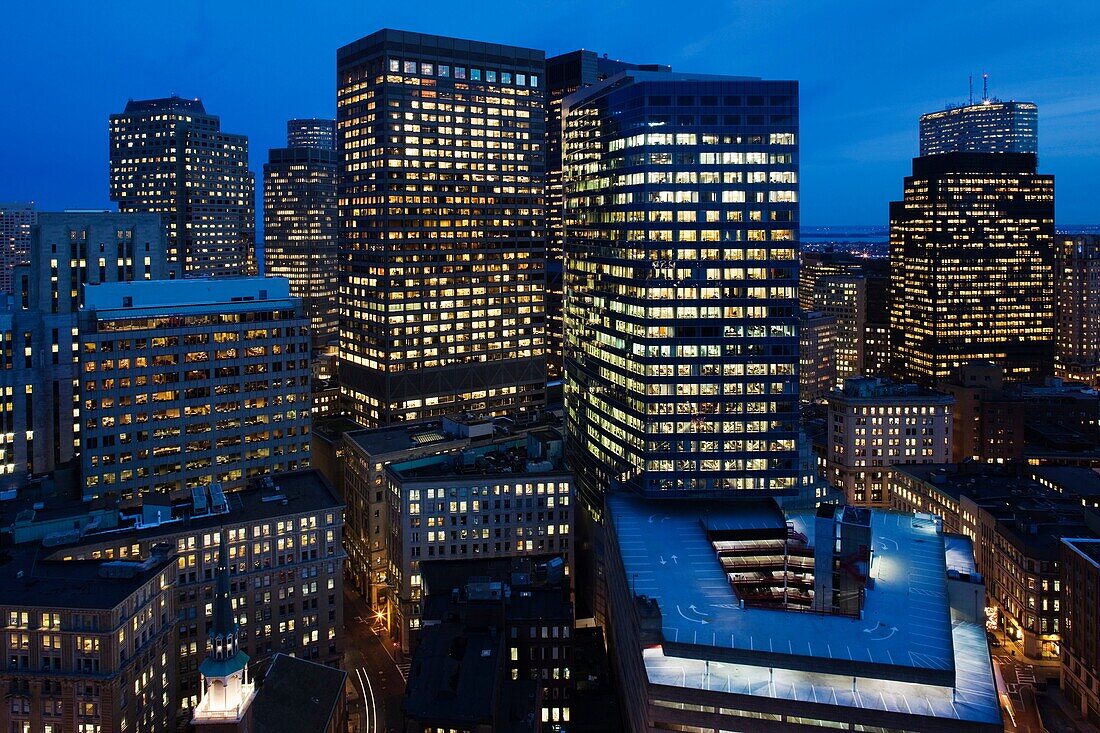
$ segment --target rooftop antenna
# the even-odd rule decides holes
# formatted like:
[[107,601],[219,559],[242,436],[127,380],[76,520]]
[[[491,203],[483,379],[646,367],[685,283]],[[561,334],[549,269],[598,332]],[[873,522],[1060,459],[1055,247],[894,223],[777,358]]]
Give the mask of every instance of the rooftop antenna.
[[969,82],[969,104],[973,106],[973,79],[972,74],[968,76]]
[[988,73],[983,73],[983,101],[989,101],[988,90]]

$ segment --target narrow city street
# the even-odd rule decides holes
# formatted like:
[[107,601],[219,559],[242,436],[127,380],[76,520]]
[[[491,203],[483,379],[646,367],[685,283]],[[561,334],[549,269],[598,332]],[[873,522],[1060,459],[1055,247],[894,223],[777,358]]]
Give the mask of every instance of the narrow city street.
[[345,666],[356,693],[349,701],[349,714],[358,719],[358,733],[398,733],[402,727],[401,706],[405,688],[405,678],[392,653],[387,639],[372,628],[374,619],[365,601],[349,588],[344,590],[345,625],[346,631]]

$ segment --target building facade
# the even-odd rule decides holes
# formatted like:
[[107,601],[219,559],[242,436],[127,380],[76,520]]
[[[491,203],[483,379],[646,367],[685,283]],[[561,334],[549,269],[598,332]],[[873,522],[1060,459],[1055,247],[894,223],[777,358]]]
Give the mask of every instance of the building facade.
[[310,446],[310,377],[308,328],[299,300],[290,297],[287,280],[280,278],[220,278],[90,285],[80,320],[80,400],[83,443],[82,462],[85,497],[113,495],[132,500],[147,492],[164,493],[174,498],[198,486],[219,483],[224,490],[235,490],[261,474],[308,466]]
[[554,430],[532,432],[525,437],[470,446],[458,455],[438,455],[386,465],[386,494],[389,505],[389,541],[387,574],[390,593],[384,613],[391,636],[408,653],[411,639],[422,627],[422,577],[418,566],[423,560],[515,557],[554,554],[564,558],[564,575],[572,576],[574,496],[572,476],[562,463],[562,437]]
[[564,152],[567,228],[565,263],[566,374],[565,397],[571,459],[585,507],[599,517],[606,492],[624,487],[649,493],[696,492],[795,493],[798,477],[798,258],[798,87],[792,82],[629,70],[566,98]]
[[33,202],[16,202],[12,203],[0,203],[0,293],[14,293],[14,268],[23,262],[28,258],[31,235],[31,229],[37,220],[37,213]]
[[172,722],[186,731],[203,690],[199,669],[208,652],[208,634],[213,624],[218,561],[222,533],[227,536],[230,577],[229,592],[240,632],[238,645],[251,661],[251,675],[279,652],[331,666],[340,666],[343,652],[343,596],[342,503],[328,483],[314,470],[276,474],[253,482],[243,490],[227,495],[216,488],[197,487],[188,499],[168,506],[152,503],[142,506],[139,523],[130,515],[123,524],[106,531],[90,529],[42,552],[42,559],[72,562],[97,560],[126,561],[146,559],[157,545],[166,544],[174,551],[177,576],[169,627],[173,650],[168,657],[174,681]]
[[837,384],[836,360],[837,318],[821,312],[801,312],[800,333],[800,400],[804,402],[815,402],[825,397]]
[[1057,317],[1055,374],[1062,378],[1084,382],[1092,387],[1100,387],[1100,236],[1093,235],[1060,236],[1056,246],[1056,309]]
[[[301,298],[309,321],[314,348],[318,349],[336,339],[338,322],[337,187],[338,157],[331,147],[293,145],[294,140],[288,137],[288,147],[271,149],[264,170],[264,273],[270,276],[285,277],[289,280],[292,296]],[[309,143],[308,130],[295,132]]]
[[348,413],[367,427],[416,420],[462,410],[497,413],[539,407],[545,400],[545,215],[544,210],[545,64],[543,51],[384,29],[338,50],[338,147],[342,152],[339,192],[341,245],[340,327],[340,379]]
[[287,148],[308,148],[332,151],[336,151],[336,142],[335,121],[331,119],[310,118],[288,119],[287,126]]
[[248,167],[248,137],[221,131],[219,117],[207,113],[201,101],[175,97],[127,102],[124,112],[110,116],[110,199],[117,202],[120,212],[149,212],[161,214],[165,222],[170,262],[180,263],[186,275],[209,276],[242,275],[255,273],[255,179]]
[[563,173],[563,101],[568,95],[602,81],[619,72],[629,70],[670,71],[672,67],[655,64],[634,64],[598,55],[595,51],[582,49],[546,59],[548,98],[546,125],[547,269],[546,299],[548,374],[549,378],[561,378],[563,365],[563,300],[565,223]]
[[79,353],[78,310],[85,305],[85,286],[89,284],[172,278],[179,270],[168,262],[163,228],[158,216],[151,214],[121,214],[105,212],[41,212],[32,230],[27,263],[16,268],[14,298],[0,310],[0,338],[2,342],[2,364],[0,382],[0,488],[20,486],[35,474],[46,474],[70,463],[82,447],[78,377]]
[[1008,381],[1036,381],[1052,373],[1054,352],[1054,177],[1037,173],[1034,153],[947,153],[913,159],[913,175],[906,178],[904,200],[890,203],[890,322],[895,378],[933,386],[967,361],[990,360],[1004,365]]
[[1096,611],[1100,602],[1100,539],[1080,538],[1063,538],[1061,545],[1061,578],[1063,586],[1063,615],[1065,620],[1061,648],[1061,689],[1069,702],[1078,708],[1083,718],[1095,725],[1100,723],[1100,641],[1097,628]]
[[0,615],[5,627],[0,643],[6,662],[0,676],[6,699],[0,710],[0,726],[4,731],[55,733],[153,733],[170,729],[176,702],[173,632],[176,622],[175,563],[168,558],[168,548],[158,548],[143,560],[92,560],[76,563],[39,560],[37,548],[29,547],[12,551],[0,574]]
[[998,153],[1023,153],[1038,154],[1037,132],[1038,128],[1037,107],[1034,103],[984,99],[980,103],[957,106],[922,115],[920,119],[920,155],[925,156],[959,152]]
[[864,375],[864,332],[867,320],[867,283],[862,275],[827,275],[817,279],[814,289],[814,310],[833,317],[836,323],[835,360],[836,377],[838,385],[846,378]]
[[951,449],[951,409],[955,398],[911,385],[894,384],[879,378],[854,378],[845,381],[843,387],[828,394],[828,417],[826,478],[833,486],[843,490],[849,504],[861,506],[890,507],[889,482],[890,466],[903,463],[941,464],[949,460]]

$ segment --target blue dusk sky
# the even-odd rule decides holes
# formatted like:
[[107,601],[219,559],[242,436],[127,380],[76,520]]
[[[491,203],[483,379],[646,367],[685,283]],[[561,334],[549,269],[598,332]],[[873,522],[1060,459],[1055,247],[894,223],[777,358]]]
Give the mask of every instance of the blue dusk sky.
[[383,26],[539,48],[552,55],[584,47],[629,61],[667,63],[682,71],[797,79],[801,86],[802,222],[806,225],[887,223],[889,200],[898,198],[917,147],[917,116],[967,98],[969,73],[980,96],[982,72],[990,73],[990,93],[1000,98],[1033,101],[1039,105],[1040,171],[1056,175],[1058,224],[1100,224],[1096,191],[1100,158],[1100,3],[1084,0],[1052,2],[997,1],[741,0],[718,2],[531,0],[436,1],[314,0],[304,2],[209,0],[91,1],[5,0],[0,8],[0,70],[5,104],[0,119],[0,201],[35,200],[41,209],[114,208],[108,198],[108,115],[122,110],[127,99],[169,96],[201,97],[208,111],[221,117],[223,130],[249,136],[251,167],[260,179],[268,148],[284,145],[286,118],[335,115],[335,49]]

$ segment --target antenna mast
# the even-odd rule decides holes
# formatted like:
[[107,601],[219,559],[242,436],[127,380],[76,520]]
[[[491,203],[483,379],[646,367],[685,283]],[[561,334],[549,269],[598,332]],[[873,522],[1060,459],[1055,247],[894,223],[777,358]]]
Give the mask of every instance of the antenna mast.
[[973,106],[973,78],[972,74],[968,76],[969,82],[969,104]]
[[983,73],[983,102],[989,100],[988,91],[988,73]]

